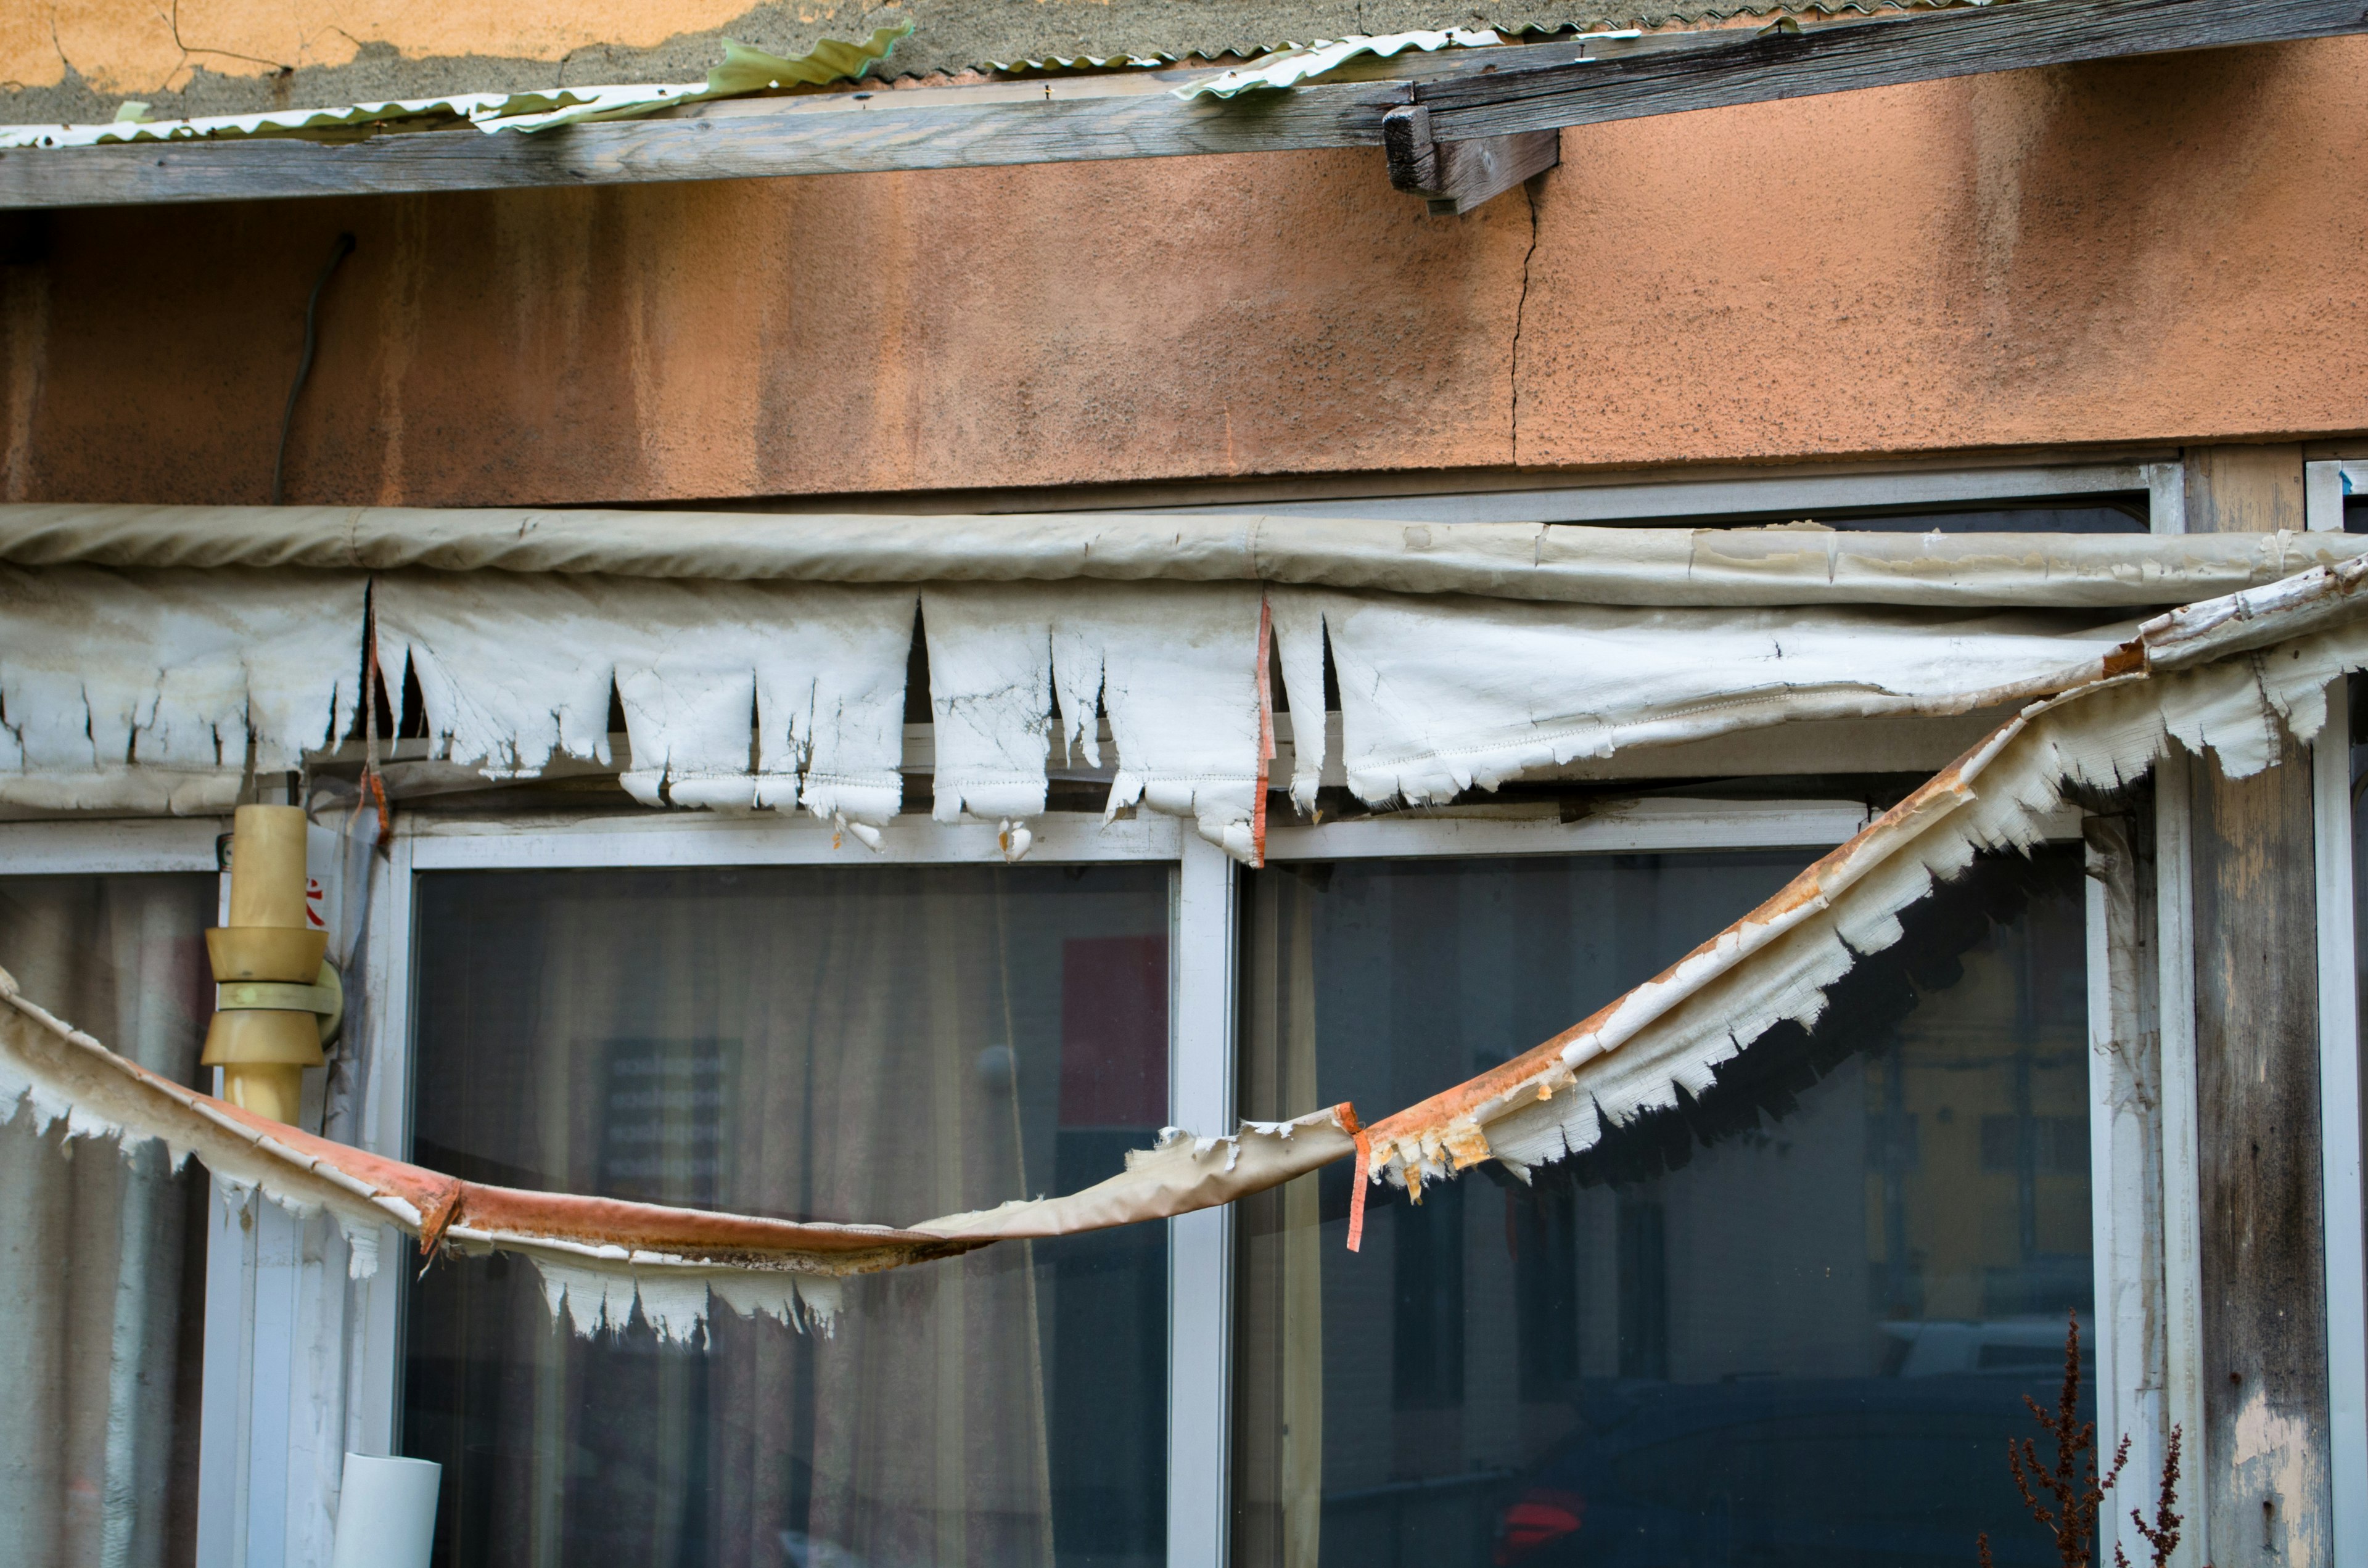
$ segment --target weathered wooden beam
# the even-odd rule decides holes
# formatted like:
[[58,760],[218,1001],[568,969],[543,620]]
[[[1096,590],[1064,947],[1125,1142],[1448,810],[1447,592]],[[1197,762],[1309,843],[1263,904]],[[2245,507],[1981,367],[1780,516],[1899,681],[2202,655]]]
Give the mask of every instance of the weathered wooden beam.
[[1463,142],[1437,142],[1431,135],[1427,108],[1415,105],[1390,109],[1383,117],[1383,145],[1393,187],[1428,200],[1431,215],[1459,215],[1560,163],[1560,132],[1554,131],[1527,131]]
[[[2312,768],[2305,750],[2283,739],[2280,766],[2235,780],[2207,762],[2192,767],[2193,930],[2205,1433],[2188,1446],[2203,1517],[2201,1560],[2272,1568],[2317,1568],[2330,1560],[2329,1430],[2319,1094],[2318,989]],[[2190,532],[2259,532],[2304,527],[2300,447],[2204,448],[2188,455],[2185,512]]]
[[2012,0],[1994,6],[1829,26],[1602,42],[1598,59],[1550,64],[1508,62],[1491,72],[1452,74],[1417,84],[1414,99],[1430,110],[1433,133],[1443,142],[2079,62],[2368,31],[2368,7],[2360,0]]
[[[1748,35],[1729,31],[1514,46],[1358,65],[1348,79],[1185,102],[1167,91],[1192,73],[1139,73],[939,89],[838,93],[712,104],[640,120],[579,125],[535,134],[464,130],[383,134],[353,142],[319,143],[284,137],[0,152],[0,210],[757,177],[1380,145],[1388,110],[1419,103],[1438,147],[1579,125],[1987,72],[2143,54],[2368,31],[2368,0],[2013,0],[1991,6]],[[1502,153],[1477,155],[1474,169],[1507,161]]]
[[820,95],[701,105],[703,112],[581,125],[531,134],[462,130],[386,134],[354,142],[324,143],[280,138],[0,152],[0,210],[617,184],[969,167],[1380,144],[1382,113],[1411,97],[1405,80],[1315,84],[1235,99],[1176,100],[1158,81],[1136,78],[1149,91],[1097,92],[1081,84],[1030,84],[1018,96],[1000,86]]

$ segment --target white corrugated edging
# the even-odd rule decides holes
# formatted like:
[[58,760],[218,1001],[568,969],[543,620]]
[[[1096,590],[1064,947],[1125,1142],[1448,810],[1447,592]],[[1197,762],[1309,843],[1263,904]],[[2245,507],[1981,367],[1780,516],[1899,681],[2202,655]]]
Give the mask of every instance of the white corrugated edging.
[[[1480,48],[1505,44],[1508,40],[1494,30],[1453,28],[1376,36],[1357,36],[1275,51],[1244,65],[1173,89],[1172,96],[1184,99],[1205,96],[1224,99],[1252,89],[1287,88],[1302,81],[1324,74],[1360,56],[1391,57],[1410,49],[1431,52],[1447,48]],[[1585,35],[1590,37],[1638,37],[1632,32]]]
[[861,77],[914,30],[907,23],[877,30],[861,44],[824,38],[807,54],[784,58],[727,39],[724,60],[700,83],[597,85],[465,94],[313,108],[157,120],[144,119],[147,105],[128,101],[112,122],[0,125],[0,150],[55,148],[141,142],[245,139],[259,136],[290,137],[425,119],[461,119],[484,131],[536,131],[573,123],[633,118],[677,106]]

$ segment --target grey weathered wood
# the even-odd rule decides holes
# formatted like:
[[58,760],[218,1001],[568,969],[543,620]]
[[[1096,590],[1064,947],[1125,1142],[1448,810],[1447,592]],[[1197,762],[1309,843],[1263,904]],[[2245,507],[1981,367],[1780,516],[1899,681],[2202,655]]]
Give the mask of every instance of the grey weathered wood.
[[1383,142],[1392,184],[1397,189],[1427,199],[1432,215],[1460,215],[1559,163],[1560,136],[1558,131],[1531,131],[1464,142],[1439,142],[1432,138],[1427,109],[1417,105],[1390,109],[1384,116]]
[[1430,110],[1434,136],[1445,141],[1751,103],[1971,74],[2127,56],[2368,31],[2368,8],[2359,0],[2014,0],[2010,5],[1782,31],[1602,43],[1600,60],[1445,76],[1417,84],[1416,99]]
[[523,135],[463,130],[389,134],[336,145],[280,139],[0,152],[0,210],[755,177],[1379,145],[1389,108],[1421,103],[1437,146],[1569,126],[1979,73],[2144,53],[2368,31],[2368,0],[2015,0],[2009,5],[1745,36],[1728,32],[1520,46],[1360,65],[1350,74],[1371,77],[1183,102],[1164,91],[1180,74],[1103,76],[934,90],[819,95],[705,106],[699,111]]
[[1432,215],[1460,215],[1559,164],[1561,132],[1549,130],[1436,143],[1437,185],[1428,209]]
[[[2305,751],[2286,741],[2280,765],[2246,779],[2229,779],[2209,763],[2196,766],[2192,798],[2204,1418],[2195,1478],[2209,1500],[2205,1561],[2277,1568],[2320,1568],[2330,1561],[2329,1427],[2324,1278],[2312,769]],[[2186,512],[2189,531],[2255,531],[2302,527],[2300,447],[2212,448],[2189,456]]]
[[1428,197],[1438,186],[1437,145],[1430,132],[1428,110],[1417,105],[1389,109],[1384,115],[1383,143],[1390,180],[1395,190]]
[[1178,100],[1163,91],[1031,99],[983,92],[977,102],[945,93],[835,94],[757,101],[747,111],[587,124],[532,134],[463,130],[383,135],[358,142],[319,143],[283,138],[0,152],[0,209],[243,199],[283,197],[576,186],[965,167],[1379,144],[1383,112],[1411,95],[1403,80],[1318,84],[1231,100]]

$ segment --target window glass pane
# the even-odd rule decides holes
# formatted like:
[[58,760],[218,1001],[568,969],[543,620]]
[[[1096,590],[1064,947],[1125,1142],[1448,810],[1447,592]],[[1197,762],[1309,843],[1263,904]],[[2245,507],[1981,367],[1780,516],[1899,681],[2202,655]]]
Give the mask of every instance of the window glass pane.
[[[184,1560],[195,1532],[208,1179],[194,1163],[172,1176],[161,1147],[148,1143],[123,1159],[110,1142],[84,1142],[68,1160],[62,1120],[38,1138],[21,1115],[0,1131],[0,1563],[163,1563]],[[218,878],[199,873],[0,878],[0,955],[26,994],[139,1063],[182,1084],[200,1085],[198,1061],[214,998],[201,933],[215,921]]]
[[[905,1222],[1084,1185],[1154,1138],[1167,1113],[1169,869],[1154,867],[871,868],[423,875],[417,901],[416,1157],[470,1179],[804,1219]],[[404,1450],[445,1464],[438,1564],[1136,1564],[1161,1561],[1166,1532],[1166,1227],[1139,1226],[1103,1235],[1017,1244],[847,1282],[845,1312],[829,1337],[718,1312],[705,1348],[661,1346],[642,1321],[588,1341],[555,1330],[530,1265],[496,1258],[440,1260],[410,1295]]]
[[[1371,1188],[1363,1251],[1345,1251],[1349,1170],[1325,1170],[1242,1209],[1235,1547],[1238,1568],[1417,1562],[1441,1566],[1963,1564],[1986,1529],[2000,1563],[2055,1561],[2015,1494],[2003,1448],[2033,1429],[2021,1396],[2055,1401],[2067,1312],[2089,1312],[2090,1278],[2081,873],[2077,850],[1987,860],[1904,917],[1907,939],[1854,969],[1814,1032],[1785,1025],[1727,1066],[1708,1096],[1634,1123],[1522,1185],[1491,1163],[1409,1203],[1392,1187]],[[1377,1113],[1411,1104],[1552,1035],[1652,974],[1777,889],[1806,852],[1358,863],[1269,869],[1253,879],[1245,976],[1244,1100],[1253,1117],[1349,1097]]]

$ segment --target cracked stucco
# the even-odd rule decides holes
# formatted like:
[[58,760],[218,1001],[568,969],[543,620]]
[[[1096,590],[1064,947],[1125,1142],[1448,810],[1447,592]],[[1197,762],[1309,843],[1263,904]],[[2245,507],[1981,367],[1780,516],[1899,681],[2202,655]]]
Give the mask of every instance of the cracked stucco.
[[780,54],[805,53],[821,38],[858,39],[910,19],[917,29],[891,62],[894,75],[953,73],[1024,61],[1142,54],[1227,56],[1323,38],[1461,26],[1520,30],[1682,24],[1750,12],[1893,9],[1883,0],[1839,0],[1815,5],[1622,4],[1621,0],[923,0],[747,6],[746,0],[666,0],[634,6],[617,0],[469,0],[427,7],[389,0],[23,0],[0,9],[0,122],[107,120],[126,98],[147,102],[157,118],[246,112],[467,92],[700,80],[717,61],[726,37]]

